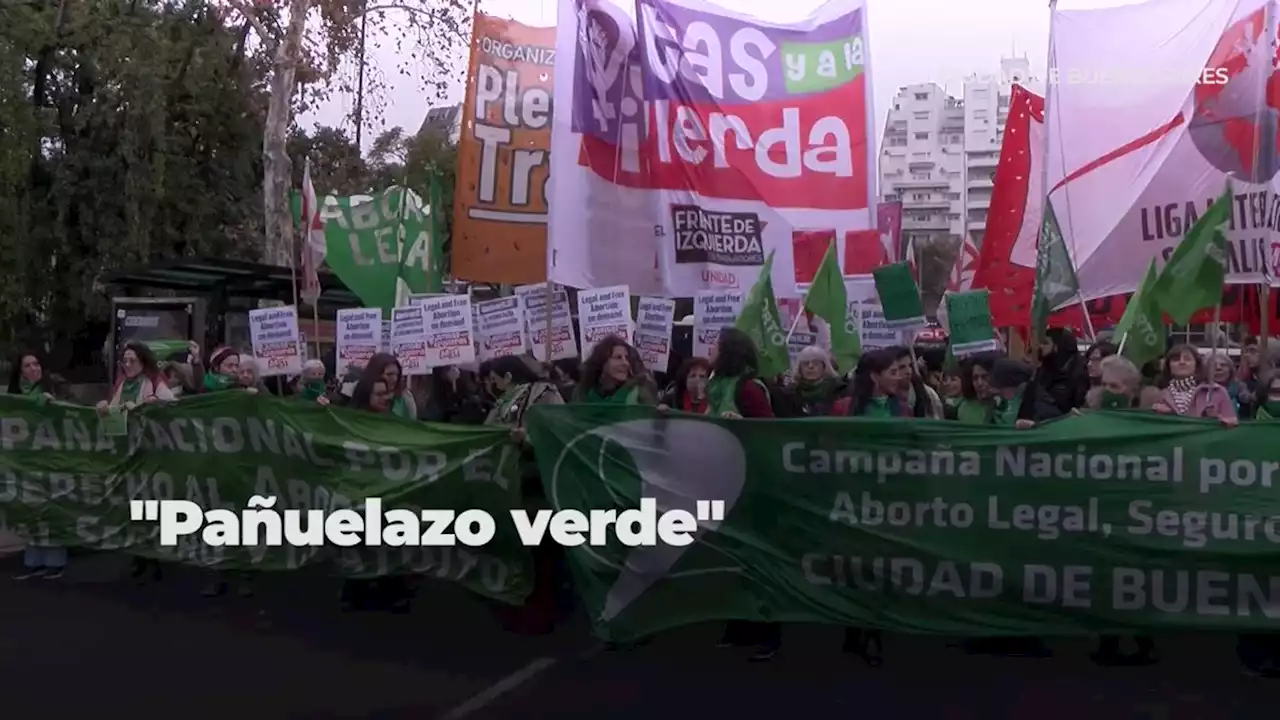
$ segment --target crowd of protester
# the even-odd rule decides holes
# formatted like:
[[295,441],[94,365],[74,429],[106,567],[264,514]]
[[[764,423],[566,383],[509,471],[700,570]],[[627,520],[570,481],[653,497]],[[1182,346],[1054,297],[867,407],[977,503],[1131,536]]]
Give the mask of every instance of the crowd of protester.
[[[605,339],[582,361],[561,361],[544,366],[527,357],[509,356],[484,363],[477,372],[451,367],[437,368],[428,376],[407,377],[393,355],[379,354],[342,378],[329,375],[323,362],[310,359],[296,379],[262,378],[251,356],[223,346],[205,356],[194,342],[183,352],[159,361],[145,343],[127,343],[120,353],[116,385],[97,407],[100,413],[213,392],[267,393],[421,421],[505,426],[523,449],[521,478],[526,504],[546,506],[535,460],[522,430],[528,408],[541,404],[603,403],[657,406],[658,411],[709,414],[727,418],[822,417],[920,418],[1024,429],[1070,414],[1126,409],[1216,420],[1229,427],[1246,420],[1280,418],[1280,346],[1246,340],[1238,363],[1223,352],[1207,353],[1188,345],[1173,345],[1161,360],[1140,368],[1118,353],[1117,344],[1101,339],[1081,353],[1076,337],[1068,330],[1052,329],[1027,363],[999,353],[978,354],[957,362],[944,353],[922,353],[903,347],[867,351],[853,368],[837,367],[825,350],[812,346],[800,352],[791,370],[783,377],[760,377],[757,349],[744,332],[724,329],[709,357],[684,359],[670,376],[649,372],[635,348],[620,338]],[[551,543],[535,549],[535,589],[523,606],[498,608],[499,620],[513,632],[536,634],[551,632],[573,603],[562,551]],[[396,576],[346,581],[341,600],[349,610],[407,611],[413,594],[414,578]],[[41,401],[67,399],[65,389],[45,367],[38,352],[23,352],[13,360],[9,394],[34,396]],[[769,661],[782,647],[782,627],[776,623],[728,622],[720,645],[750,649],[753,661]],[[1155,643],[1148,637],[1129,638],[1135,650],[1122,652],[1125,638],[1113,635],[1102,637],[1093,659],[1104,666],[1155,663]],[[1245,636],[1240,643],[1240,658],[1248,672],[1276,677],[1280,656],[1274,636]],[[67,565],[66,548],[28,546],[20,579],[58,579]],[[1039,638],[983,638],[964,641],[969,652],[1043,657],[1049,651]],[[845,631],[843,649],[873,665],[881,663],[883,639],[878,631],[854,628]],[[236,585],[242,594],[252,594],[251,577],[214,573],[204,593],[216,597]],[[161,580],[159,562],[136,559],[132,576],[141,583]]]

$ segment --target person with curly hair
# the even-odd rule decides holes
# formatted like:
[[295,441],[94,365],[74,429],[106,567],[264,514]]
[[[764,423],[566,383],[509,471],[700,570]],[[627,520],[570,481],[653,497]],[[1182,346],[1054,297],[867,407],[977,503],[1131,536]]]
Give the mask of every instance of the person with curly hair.
[[573,403],[603,403],[655,405],[659,402],[657,389],[638,352],[622,338],[611,335],[596,345],[583,365],[581,378],[573,394]]

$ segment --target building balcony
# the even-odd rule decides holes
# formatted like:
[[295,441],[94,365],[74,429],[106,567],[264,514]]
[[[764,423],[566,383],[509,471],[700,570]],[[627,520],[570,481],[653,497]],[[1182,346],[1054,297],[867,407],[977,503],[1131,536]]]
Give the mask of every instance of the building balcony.
[[904,218],[902,222],[903,229],[914,231],[948,231],[951,226],[950,221],[944,218],[924,220]]
[[991,198],[988,194],[983,196],[969,197],[967,200],[967,205],[969,209],[980,209],[985,210],[990,208]]
[[972,189],[989,189],[993,188],[993,179],[989,177],[969,177],[966,183],[967,188]]
[[970,218],[966,224],[967,229],[971,232],[976,231],[985,231],[986,225],[986,218],[984,217],[979,219]]
[[969,153],[966,159],[969,167],[993,168],[997,166],[999,161],[999,154],[986,151],[976,153]]
[[887,179],[885,183],[895,187],[905,189],[946,188],[950,188],[950,182],[946,179],[941,178],[935,179],[922,179],[905,178],[901,179]]
[[912,200],[909,197],[903,200],[904,209],[923,210],[936,210],[949,211],[951,208],[951,202],[945,199]]

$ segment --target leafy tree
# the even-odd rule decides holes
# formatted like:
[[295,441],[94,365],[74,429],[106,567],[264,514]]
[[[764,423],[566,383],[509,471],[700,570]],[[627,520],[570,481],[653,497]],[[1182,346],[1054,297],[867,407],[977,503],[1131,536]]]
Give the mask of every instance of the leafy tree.
[[[457,146],[447,133],[428,127],[415,135],[408,134],[399,126],[382,132],[373,142],[368,157],[371,187],[378,188],[406,184],[425,200],[430,197],[430,185],[433,175],[440,184],[442,195],[441,211],[445,221],[445,238],[451,237],[452,213],[457,161]],[[446,238],[444,249],[446,269],[450,243]]]
[[[383,27],[396,46],[398,57],[412,58],[429,70],[420,77],[423,84],[441,96],[449,79],[440,69],[452,66],[454,51],[466,43],[462,30],[470,19],[471,3],[460,0],[399,0],[380,3],[375,0],[222,0],[230,8],[252,25],[270,62],[269,95],[263,139],[263,207],[267,239],[264,255],[271,263],[288,264],[295,241],[288,203],[289,180],[294,175],[288,149],[288,138],[298,106],[298,83],[308,84],[314,100],[322,100],[332,91],[354,91],[352,75],[341,70],[352,65],[360,47],[362,20],[389,16]],[[379,74],[374,73],[363,89],[377,98]],[[405,63],[398,70],[407,74],[411,65]]]
[[306,158],[310,158],[313,184],[319,194],[345,196],[365,192],[370,189],[370,176],[369,163],[362,157],[359,149],[354,142],[342,129],[325,126],[320,126],[309,132],[295,128],[289,139],[289,152],[293,172],[292,187],[300,187]]
[[265,68],[247,46],[247,27],[226,26],[205,0],[26,0],[0,3],[0,271],[7,280],[0,288],[0,345],[41,345],[52,351],[54,366],[64,366],[75,356],[81,363],[102,344],[108,306],[98,280],[105,273],[126,266],[185,256],[253,257],[261,238],[260,161]]

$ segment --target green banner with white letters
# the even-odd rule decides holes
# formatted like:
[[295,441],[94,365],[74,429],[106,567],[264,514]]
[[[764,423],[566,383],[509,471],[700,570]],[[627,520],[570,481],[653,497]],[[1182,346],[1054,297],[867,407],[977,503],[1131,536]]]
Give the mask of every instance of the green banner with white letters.
[[922,420],[817,419],[732,421],[626,406],[533,407],[527,428],[553,506],[581,510],[637,507],[641,498],[655,498],[660,508],[694,510],[698,501],[724,501],[725,519],[701,523],[696,541],[686,546],[627,547],[617,541],[568,549],[577,589],[601,636],[623,641],[692,622],[733,619],[817,623],[956,635],[1072,635],[1116,629],[1274,630],[1280,620],[1280,457],[1274,448],[1280,421],[1257,422],[1236,427],[1138,412],[1087,413],[1023,431]]
[[[515,603],[528,596],[532,583],[532,562],[511,521],[509,510],[523,508],[514,447],[506,429],[425,423],[278,398],[227,391],[144,408],[127,414],[128,436],[115,436],[108,421],[91,409],[60,403],[41,404],[21,397],[0,396],[0,530],[10,530],[36,544],[71,545],[130,553],[223,569],[282,570],[326,562],[348,576],[414,574],[456,582],[484,596]],[[380,529],[348,524],[342,529],[352,547],[325,544],[325,523],[304,516],[278,524],[284,543],[279,546],[217,546],[228,538],[244,538],[249,525],[213,521],[168,547],[161,546],[158,523],[130,520],[130,501],[187,500],[205,510],[225,509],[240,513],[254,496],[275,497],[274,511],[355,509],[365,518],[366,498],[380,498],[384,510],[407,509],[420,519],[422,510],[482,510],[494,519],[494,537],[481,547],[464,544],[461,530],[452,546],[424,546],[423,533],[454,533],[456,528],[425,521],[394,524],[390,515]],[[260,543],[269,538],[270,522],[258,527]],[[376,544],[365,545],[367,535],[377,536]]]

